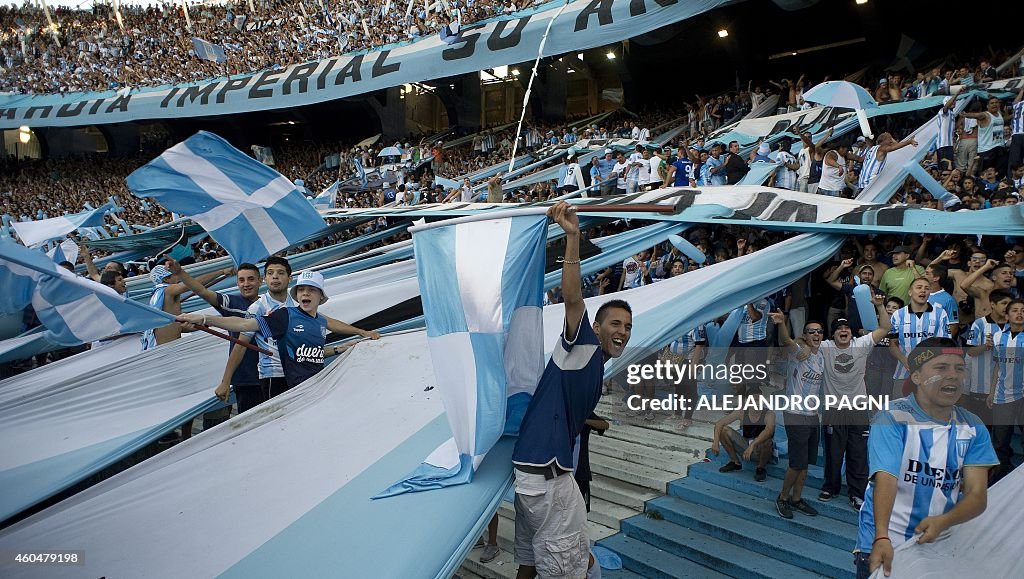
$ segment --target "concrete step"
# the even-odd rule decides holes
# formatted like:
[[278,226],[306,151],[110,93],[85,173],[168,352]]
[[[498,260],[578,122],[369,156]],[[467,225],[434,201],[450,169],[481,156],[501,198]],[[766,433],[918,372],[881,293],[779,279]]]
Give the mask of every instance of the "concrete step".
[[[766,499],[774,500],[781,491],[782,479],[770,476],[765,482],[757,482],[753,479],[755,467],[749,464],[744,464],[744,470],[721,474],[718,470],[722,463],[712,462],[693,466],[690,471],[690,476],[695,479],[705,481],[716,485]],[[817,500],[819,488],[810,489],[808,486],[803,494],[805,499],[823,516],[833,518],[854,525],[858,525],[858,514],[850,505],[848,498],[842,495],[829,502],[821,502]]]
[[619,531],[620,520],[636,515],[637,511],[633,509],[603,500],[593,496],[591,498],[591,510],[588,514],[588,520]]
[[664,493],[668,483],[679,478],[683,473],[679,472],[680,468],[673,466],[671,471],[637,464],[631,462],[602,455],[591,455],[591,471],[596,475],[600,475],[654,490],[660,493]]
[[614,570],[601,569],[602,579],[645,579],[643,576],[624,569]]
[[690,427],[682,428],[679,423],[668,419],[672,415],[667,412],[657,412],[655,420],[646,420],[640,417],[631,416],[618,406],[610,404],[600,404],[596,410],[597,414],[607,419],[612,423],[612,427],[606,432],[606,436],[619,428],[630,427],[657,432],[668,437],[671,444],[676,445],[680,442],[678,437],[682,435],[691,438],[704,440],[710,442],[713,438],[713,424],[695,420]]
[[[756,523],[784,532],[789,533],[841,549],[852,549],[855,543],[857,534],[857,526],[824,516],[807,516],[796,511],[792,520],[784,519],[778,514],[774,500],[768,499],[721,487],[699,479],[687,478],[672,482],[668,487],[669,495],[714,509]],[[813,505],[818,501],[809,501]]]
[[605,501],[627,507],[638,512],[643,510],[645,502],[662,495],[651,490],[632,484],[604,476],[598,474],[590,484],[592,498],[599,498]]
[[[648,502],[648,508],[659,513],[665,521],[729,543],[752,555],[759,554],[762,558],[778,559],[818,575],[836,578],[853,579],[855,574],[849,550],[840,549],[790,534],[783,536],[775,529],[701,505],[670,496],[666,496]],[[677,555],[698,561],[719,570],[724,570],[723,566],[706,561],[686,553],[673,551]],[[728,555],[729,551],[706,549],[703,557]],[[742,558],[737,558],[725,565],[740,563]],[[693,543],[686,543],[684,548],[693,548]]]
[[729,576],[655,547],[640,540],[632,538],[620,533],[602,541],[601,545],[617,553],[622,560],[625,569],[649,579],[677,579],[688,578],[711,579],[724,579]]
[[736,545],[665,520],[657,520],[641,515],[622,522],[623,533],[672,554],[700,564],[731,576],[755,579],[819,579],[818,574],[749,550],[743,546]]
[[608,456],[643,465],[670,471],[685,471],[685,465],[692,463],[698,457],[702,458],[704,454],[698,453],[696,458],[692,450],[685,451],[678,451],[655,448],[644,444],[644,440],[630,441],[602,436],[591,436],[589,442],[590,458],[591,462],[598,460],[598,455]]

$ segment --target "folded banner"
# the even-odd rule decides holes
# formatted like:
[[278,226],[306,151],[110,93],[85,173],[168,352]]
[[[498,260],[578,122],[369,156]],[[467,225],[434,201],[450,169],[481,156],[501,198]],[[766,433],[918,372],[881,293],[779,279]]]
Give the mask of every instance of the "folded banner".
[[[112,123],[160,118],[187,118],[289,108],[335,100],[409,83],[464,74],[517,62],[531,61],[537,56],[540,40],[561,2],[549,2],[537,8],[521,10],[483,24],[463,27],[450,45],[434,33],[405,45],[384,47],[365,54],[350,54],[320,61],[275,67],[253,74],[166,87],[153,87],[118,96],[114,91],[55,95],[0,95],[0,128],[63,126]],[[714,9],[731,0],[577,0],[570,3],[554,24],[543,51],[545,57],[616,43]]]
[[313,199],[313,206],[318,209],[332,209],[336,207],[336,197],[339,187],[340,181],[336,180],[333,184],[322,191],[318,196]]
[[69,233],[83,227],[93,227],[102,226],[105,214],[114,207],[113,201],[95,209],[75,214],[34,221],[16,222],[12,221],[11,226],[15,231],[22,243],[28,247],[37,247],[51,240],[64,238]]
[[219,63],[224,62],[227,60],[224,48],[221,46],[196,37],[192,38],[194,52],[198,58]]
[[65,261],[76,264],[79,253],[79,247],[72,239],[66,239],[51,250],[47,254],[55,263],[59,264]]
[[504,433],[515,434],[544,367],[542,309],[547,217],[534,215],[507,219],[478,220],[449,225],[412,228],[418,275],[434,371],[454,437],[435,449],[411,475],[380,493],[377,498],[467,483],[486,454]]
[[42,324],[48,329],[47,338],[59,344],[76,345],[118,334],[137,332],[166,325],[174,319],[172,315],[128,299],[106,286],[75,275],[60,267],[43,254],[23,247],[10,241],[0,240],[0,286],[6,291],[0,292],[0,313],[10,314],[19,313],[31,304]]
[[139,198],[153,198],[168,210],[188,216],[203,227],[232,257],[236,265],[246,262],[255,263],[326,227],[325,222],[292,182],[272,169],[237,150],[221,137],[201,130],[185,141],[174,146],[146,165],[133,172],[127,179],[128,188]]

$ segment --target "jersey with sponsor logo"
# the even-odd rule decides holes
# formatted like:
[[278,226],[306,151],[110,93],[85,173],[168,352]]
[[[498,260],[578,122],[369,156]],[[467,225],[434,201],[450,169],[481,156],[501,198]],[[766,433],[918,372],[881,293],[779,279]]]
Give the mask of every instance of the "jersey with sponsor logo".
[[872,423],[868,443],[871,481],[865,495],[865,503],[859,513],[859,527],[856,551],[870,552],[875,536],[875,525],[873,511],[875,477],[892,475],[897,478],[897,493],[889,523],[888,534],[894,548],[913,537],[915,529],[925,517],[946,513],[952,509],[960,497],[964,466],[991,466],[998,463],[987,428],[977,416],[955,405],[950,423],[940,423],[924,412],[912,394],[908,397],[891,402],[888,410],[879,411]]
[[694,163],[689,159],[684,157],[676,160],[672,165],[677,169],[675,170],[673,187],[687,187],[696,182],[694,171]]
[[[796,353],[789,355],[789,372],[786,379],[786,395],[799,400],[802,404],[812,397],[820,397],[823,383],[825,358],[820,349],[812,353],[806,360],[797,360]],[[805,408],[797,409],[792,407],[786,412],[808,416],[814,416],[818,415],[818,410],[809,410]]]
[[1007,328],[993,333],[994,348],[991,353],[994,364],[998,367],[999,377],[994,386],[994,404],[1008,404],[1024,398],[1024,331],[1014,333]]
[[[899,310],[892,315],[891,322],[890,338],[896,338],[900,349],[906,357],[923,340],[930,337],[950,337],[948,317],[941,306],[929,303],[928,309],[923,312],[911,312],[909,305]],[[909,372],[902,364],[898,364],[894,373],[893,379],[904,379],[909,376]]]
[[277,340],[284,376],[289,386],[293,387],[298,385],[321,370],[323,366],[325,340],[328,332],[327,325],[327,318],[321,314],[312,317],[300,308],[292,306],[279,308],[267,315],[257,318],[261,335]]

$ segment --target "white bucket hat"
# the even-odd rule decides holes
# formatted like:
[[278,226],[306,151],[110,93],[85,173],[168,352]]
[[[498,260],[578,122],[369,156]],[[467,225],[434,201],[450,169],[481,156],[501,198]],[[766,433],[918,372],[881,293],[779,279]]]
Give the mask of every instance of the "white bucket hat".
[[320,306],[328,301],[324,287],[324,277],[320,272],[306,270],[299,273],[296,284],[290,291],[292,298],[297,300],[297,290],[299,286],[310,286],[319,289],[321,293]]

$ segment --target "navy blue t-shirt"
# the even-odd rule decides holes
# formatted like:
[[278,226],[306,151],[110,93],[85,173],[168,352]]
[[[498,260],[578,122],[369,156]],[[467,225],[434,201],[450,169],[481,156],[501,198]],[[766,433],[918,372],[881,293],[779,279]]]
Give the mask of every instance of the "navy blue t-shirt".
[[604,359],[598,338],[594,332],[588,316],[584,311],[574,342],[568,341],[564,333],[555,348],[522,420],[519,436],[513,454],[513,462],[524,465],[547,466],[554,461],[562,470],[573,470],[573,448],[576,438],[582,431],[586,420],[594,411],[602,392]]
[[326,316],[319,314],[315,317],[311,317],[299,307],[281,307],[271,313],[257,319],[261,335],[274,338],[277,342],[285,379],[290,387],[296,386],[320,371],[323,367],[325,339],[328,333]]
[[[231,385],[256,385],[260,383],[258,368],[259,353],[255,351],[247,349],[244,357],[232,376]],[[239,295],[218,293],[220,305],[214,308],[221,316],[230,317],[248,317],[247,310],[254,300],[248,300]],[[238,337],[238,332],[228,332],[233,337]],[[234,345],[229,342],[229,354]]]
[[684,157],[677,160],[672,164],[676,169],[673,186],[678,187],[686,187],[690,186],[691,181],[695,181],[694,163],[689,159]]

